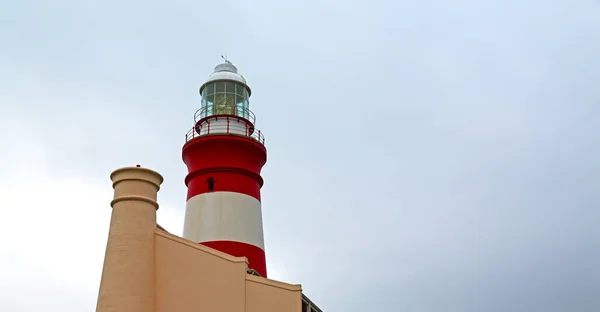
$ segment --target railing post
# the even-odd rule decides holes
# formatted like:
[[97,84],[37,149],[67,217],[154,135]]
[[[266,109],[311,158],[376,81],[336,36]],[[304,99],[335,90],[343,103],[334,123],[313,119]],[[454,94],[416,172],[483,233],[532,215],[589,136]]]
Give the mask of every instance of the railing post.
[[230,131],[230,119],[231,118],[227,117],[227,129],[226,133],[230,134],[229,133]]
[[210,134],[210,120],[207,120],[207,134]]

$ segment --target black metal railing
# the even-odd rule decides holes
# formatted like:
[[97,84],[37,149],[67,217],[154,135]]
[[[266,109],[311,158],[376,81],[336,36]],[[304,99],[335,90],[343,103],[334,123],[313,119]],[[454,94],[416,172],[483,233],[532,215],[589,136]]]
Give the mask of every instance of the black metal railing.
[[323,312],[320,308],[316,306],[316,304],[309,299],[306,295],[302,294],[302,312]]

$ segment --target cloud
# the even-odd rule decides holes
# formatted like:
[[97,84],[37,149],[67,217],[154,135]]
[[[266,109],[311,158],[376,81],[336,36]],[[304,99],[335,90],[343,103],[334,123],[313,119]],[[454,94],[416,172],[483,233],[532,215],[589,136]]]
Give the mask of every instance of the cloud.
[[[3,224],[0,228],[3,244],[0,254],[2,275],[1,287],[5,295],[0,304],[2,310],[22,311],[44,307],[51,309],[71,309],[82,306],[82,299],[94,300],[93,292],[97,290],[103,258],[102,246],[107,241],[106,229],[110,216],[108,204],[111,194],[109,188],[96,185],[83,177],[69,177],[53,176],[48,169],[47,149],[36,134],[41,130],[21,119],[11,118],[2,118],[1,134],[5,149],[0,156],[0,170],[3,174],[0,183],[0,197],[3,203],[2,214]],[[35,293],[35,298],[23,300],[23,293]],[[62,296],[56,296],[62,291]]]
[[[534,1],[457,1],[328,3],[222,2],[115,2],[65,1],[49,6],[33,1],[0,4],[0,35],[6,40],[0,55],[0,143],[0,194],[4,237],[12,237],[1,255],[10,262],[2,267],[0,285],[11,292],[9,304],[1,303],[3,310],[33,309],[34,304],[17,296],[32,291],[44,299],[42,307],[76,311],[93,309],[110,215],[110,172],[119,167],[138,163],[161,172],[166,178],[159,195],[159,222],[170,231],[180,235],[185,201],[185,167],[180,159],[184,137],[200,104],[197,89],[222,54],[228,54],[254,89],[250,104],[266,137],[269,159],[263,173],[265,181],[262,194],[269,276],[298,284],[325,310],[432,311],[597,311],[600,278],[593,264],[600,262],[599,197],[600,172],[598,128],[600,93],[596,91],[600,76],[597,5],[591,2],[565,3]],[[60,297],[68,292],[82,299],[69,303]],[[44,292],[42,286],[54,287],[56,292]]]
[[[3,246],[0,250],[0,277],[0,288],[5,295],[0,304],[0,309],[14,311],[28,311],[32,309],[71,310],[94,306],[102,268],[111,210],[109,204],[113,194],[107,171],[103,179],[91,178],[84,175],[63,174],[49,168],[48,148],[37,134],[42,130],[23,119],[4,117],[0,127],[0,141],[4,142],[5,148],[0,156],[0,170],[3,174],[0,183],[0,197],[2,201],[2,217],[5,221],[0,228],[0,234],[3,238]],[[180,216],[163,204],[159,219],[160,223],[174,233],[179,233]],[[23,300],[23,293],[35,293],[35,298]]]

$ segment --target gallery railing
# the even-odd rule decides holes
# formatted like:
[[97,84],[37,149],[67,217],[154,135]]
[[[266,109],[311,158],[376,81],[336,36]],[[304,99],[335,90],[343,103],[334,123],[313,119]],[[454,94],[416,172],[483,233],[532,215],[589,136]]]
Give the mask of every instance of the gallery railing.
[[235,135],[249,138],[258,142],[263,145],[265,144],[265,138],[263,134],[251,124],[239,121],[237,117],[224,116],[213,119],[208,119],[198,124],[187,132],[186,137],[186,142],[193,140],[193,139],[209,135],[224,135],[222,134]]

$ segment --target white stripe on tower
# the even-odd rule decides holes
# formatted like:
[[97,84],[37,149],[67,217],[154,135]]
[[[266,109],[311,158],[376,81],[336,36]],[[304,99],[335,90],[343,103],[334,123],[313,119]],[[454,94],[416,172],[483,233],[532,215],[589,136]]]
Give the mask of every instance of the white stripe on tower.
[[264,244],[261,205],[260,201],[253,197],[248,195],[234,192],[212,192],[208,193],[204,193],[194,196],[187,201],[186,208],[184,230],[183,236],[195,242],[200,243],[215,241],[229,241],[245,243],[252,245],[264,250]]

